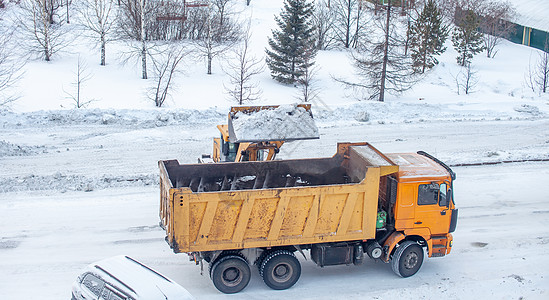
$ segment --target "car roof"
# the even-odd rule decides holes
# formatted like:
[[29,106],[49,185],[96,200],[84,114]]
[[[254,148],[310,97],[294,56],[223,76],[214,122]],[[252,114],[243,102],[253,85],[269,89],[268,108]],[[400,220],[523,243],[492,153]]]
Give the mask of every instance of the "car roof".
[[149,267],[128,256],[121,255],[98,261],[88,266],[87,270],[98,275],[110,283],[130,291],[139,299],[193,299],[190,293],[181,286],[172,280]]

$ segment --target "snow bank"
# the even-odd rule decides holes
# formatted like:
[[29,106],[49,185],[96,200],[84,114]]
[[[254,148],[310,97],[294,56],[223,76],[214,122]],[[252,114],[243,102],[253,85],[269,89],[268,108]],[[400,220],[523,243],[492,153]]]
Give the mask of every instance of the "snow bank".
[[81,191],[88,192],[110,188],[114,188],[144,186],[159,185],[158,174],[144,174],[129,176],[114,176],[104,175],[100,177],[91,177],[79,175],[69,175],[59,172],[52,175],[38,175],[18,176],[10,178],[0,178],[0,193],[23,191],[59,191],[63,193],[69,191]]
[[237,112],[232,119],[232,129],[235,136],[231,136],[231,140],[240,142],[251,141],[283,141],[288,140],[311,139],[319,138],[319,132],[310,112],[295,104],[293,105],[283,105],[273,109],[262,110],[254,113]]
[[7,128],[33,126],[83,125],[94,124],[128,126],[143,128],[149,128],[160,127],[170,125],[185,125],[219,123],[225,116],[227,111],[222,111],[215,108],[210,108],[205,110],[181,109],[166,110],[162,109],[145,110],[115,109],[83,109],[40,111],[20,113],[16,113],[5,110],[0,112],[1,120],[0,127]]
[[509,109],[503,111],[490,108],[472,110],[458,104],[433,104],[421,102],[382,102],[364,101],[349,105],[336,107],[327,107],[320,105],[313,105],[313,109],[316,122],[320,127],[332,126],[336,123],[378,123],[376,124],[401,123],[446,122],[481,121],[486,120],[529,120],[545,118],[548,115],[537,106],[526,104],[510,106]]
[[35,154],[46,151],[44,146],[35,146],[31,147],[27,146],[22,146],[10,143],[4,140],[0,140],[0,157],[9,156],[23,156],[28,155]]

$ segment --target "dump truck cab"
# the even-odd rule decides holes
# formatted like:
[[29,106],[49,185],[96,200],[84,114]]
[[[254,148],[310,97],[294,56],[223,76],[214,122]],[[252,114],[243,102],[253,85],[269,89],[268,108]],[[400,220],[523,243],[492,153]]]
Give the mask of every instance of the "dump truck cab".
[[[393,249],[401,241],[407,239],[415,240],[426,247],[429,257],[440,257],[450,253],[453,240],[451,232],[455,230],[457,222],[457,215],[453,194],[453,182],[455,178],[455,173],[443,163],[429,154],[421,151],[417,153],[397,153],[387,154],[387,157],[399,167],[398,171],[387,179],[387,188],[391,189],[391,184],[397,185],[396,194],[392,196],[395,200],[395,204],[392,210],[394,214],[394,231],[385,243],[387,250],[385,260],[389,260]],[[381,199],[380,207],[388,207],[391,203],[383,202],[391,199]]]

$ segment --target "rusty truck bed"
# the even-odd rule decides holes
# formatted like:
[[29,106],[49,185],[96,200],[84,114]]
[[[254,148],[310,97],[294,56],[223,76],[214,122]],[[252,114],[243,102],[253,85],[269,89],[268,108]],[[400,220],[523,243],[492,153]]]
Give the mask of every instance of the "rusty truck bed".
[[175,252],[192,252],[308,244],[330,242],[371,239],[375,236],[379,183],[381,177],[398,171],[398,167],[368,143],[355,144],[339,143],[337,154],[330,158],[231,163],[181,165],[175,160],[159,161],[161,193],[160,217],[167,234],[167,240]]

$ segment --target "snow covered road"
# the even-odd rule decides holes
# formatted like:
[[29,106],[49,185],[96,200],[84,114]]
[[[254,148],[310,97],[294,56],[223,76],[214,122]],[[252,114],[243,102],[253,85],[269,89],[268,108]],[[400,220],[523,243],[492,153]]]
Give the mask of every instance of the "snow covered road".
[[[455,168],[458,178],[455,185],[455,195],[460,214],[453,251],[448,257],[425,260],[422,271],[410,278],[402,279],[393,274],[389,266],[378,262],[368,261],[362,266],[338,266],[321,268],[301,258],[303,269],[302,277],[296,286],[286,291],[273,291],[266,287],[254,272],[249,286],[233,299],[276,299],[294,297],[309,299],[360,298],[394,299],[404,297],[408,298],[489,299],[544,299],[548,298],[549,275],[547,271],[549,260],[545,254],[549,251],[549,202],[547,198],[549,194],[549,163],[523,163],[506,165]],[[69,299],[70,285],[82,267],[94,261],[119,254],[127,254],[161,271],[185,287],[198,299],[224,298],[229,296],[219,293],[212,285],[207,275],[200,277],[200,267],[188,261],[186,254],[173,254],[163,239],[165,234],[158,226],[158,192],[156,187],[146,187],[109,189],[91,192],[24,192],[0,194],[0,227],[2,231],[0,243],[0,293],[3,299]]]
[[[475,167],[457,167],[456,200],[460,215],[452,254],[446,257],[426,260],[421,271],[411,278],[402,279],[395,276],[388,265],[368,260],[363,266],[340,266],[321,268],[301,258],[303,265],[302,276],[297,285],[287,291],[273,291],[265,286],[255,272],[249,286],[239,294],[231,296],[218,293],[207,276],[200,276],[200,268],[189,262],[185,254],[173,254],[164,240],[164,233],[158,226],[157,160],[176,158],[190,164],[201,154],[211,152],[211,138],[217,135],[214,123],[196,125],[176,125],[146,128],[116,125],[30,126],[0,129],[0,138],[3,142],[0,181],[0,299],[68,299],[70,294],[70,285],[82,267],[94,261],[119,254],[127,254],[161,271],[185,287],[198,299],[225,298],[273,299],[288,298],[324,299],[369,298],[388,299],[405,298],[492,299],[548,299],[549,261],[545,254],[549,251],[549,162],[523,163]],[[354,123],[347,125],[319,122],[321,139],[289,143],[283,147],[279,157],[290,158],[332,156],[338,141],[368,141],[384,152],[424,150],[451,164],[511,159],[546,158],[549,152],[549,120],[541,118],[529,120],[504,120],[449,122],[439,121],[407,123]]]

